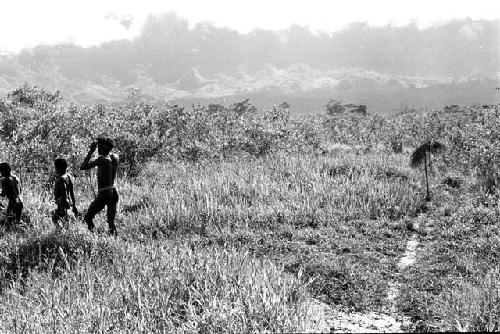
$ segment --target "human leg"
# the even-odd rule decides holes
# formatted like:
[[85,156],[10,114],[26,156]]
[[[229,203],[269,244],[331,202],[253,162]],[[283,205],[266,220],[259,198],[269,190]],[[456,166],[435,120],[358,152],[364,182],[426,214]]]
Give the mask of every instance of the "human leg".
[[112,189],[107,207],[107,218],[109,230],[109,234],[117,236],[117,231],[115,223],[116,211],[117,205],[119,198],[119,196],[116,190],[117,189]]
[[4,218],[3,223],[4,226],[9,228],[13,219],[13,204],[9,203],[6,209]]
[[89,230],[90,230],[92,233],[95,226],[93,222],[93,219],[97,213],[98,213],[103,209],[107,202],[105,197],[100,193],[99,192],[97,196],[90,205],[86,214],[84,218],[84,220],[87,224]]
[[9,226],[14,222],[16,223],[20,221],[23,208],[23,204],[22,201],[12,201],[11,203],[10,201],[6,210],[5,221],[5,225]]
[[22,201],[18,200],[20,201],[17,201],[14,207],[13,213],[14,215],[15,221],[18,222],[21,220],[22,211],[24,206]]
[[62,222],[66,221],[68,217],[67,216],[67,209],[64,208],[60,206],[58,206],[54,212],[52,216],[52,220],[56,228],[56,230],[58,230],[62,229],[63,225]]

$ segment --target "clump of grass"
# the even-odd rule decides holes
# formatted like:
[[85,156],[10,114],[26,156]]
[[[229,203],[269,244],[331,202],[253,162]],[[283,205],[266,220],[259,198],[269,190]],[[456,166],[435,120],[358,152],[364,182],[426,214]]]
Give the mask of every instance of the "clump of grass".
[[500,329],[500,268],[496,266],[485,274],[485,276],[473,281],[462,279],[450,286],[440,295],[436,304],[436,308],[441,316],[442,328],[447,331],[474,332],[498,332]]
[[347,176],[356,176],[360,174],[360,171],[354,166],[346,163],[344,164],[331,166],[327,165],[323,167],[323,173],[324,173],[330,177]]
[[183,246],[163,244],[165,246],[125,246],[125,252],[116,256],[116,261],[107,265],[96,264],[89,260],[83,261],[71,271],[55,280],[45,272],[34,273],[27,281],[24,289],[12,288],[4,293],[0,307],[0,331],[26,331],[31,333],[62,332],[110,332],[114,333],[133,332],[199,332],[203,333],[266,332],[287,332],[300,331],[306,313],[305,304],[306,292],[299,279],[285,274],[271,262],[257,259],[248,253],[235,249],[223,249],[218,247],[204,248],[194,251]]
[[463,181],[462,179],[451,176],[447,176],[442,180],[442,184],[454,189],[457,189],[461,187],[463,183]]
[[49,271],[52,276],[56,277],[75,266],[76,263],[92,256],[100,261],[107,262],[112,262],[113,259],[120,250],[116,246],[104,239],[94,238],[87,234],[81,234],[69,231],[66,233],[54,233],[31,237],[27,239],[6,255],[6,260],[3,264],[4,270],[4,277],[5,283],[19,278],[26,279],[31,271],[35,269]]
[[393,167],[383,167],[377,166],[373,171],[373,176],[376,178],[381,179],[394,180],[398,179],[404,182],[408,181],[409,177],[408,173],[397,168]]
[[122,206],[122,212],[126,213],[140,211],[138,210],[145,209],[151,202],[151,198],[148,196],[143,195],[139,200],[131,204],[126,204]]

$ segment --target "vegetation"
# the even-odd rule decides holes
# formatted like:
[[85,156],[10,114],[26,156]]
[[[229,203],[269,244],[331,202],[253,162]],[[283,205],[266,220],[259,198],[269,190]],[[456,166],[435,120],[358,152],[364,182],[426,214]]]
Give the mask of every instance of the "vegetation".
[[444,146],[440,143],[436,141],[427,141],[414,150],[411,156],[411,160],[410,164],[412,167],[416,167],[420,165],[424,165],[424,171],[426,187],[426,200],[430,200],[429,184],[428,179],[428,168],[432,168],[432,153],[438,153],[444,149]]
[[[127,105],[114,107],[106,105],[80,106],[65,102],[61,94],[26,85],[0,100],[2,160],[9,160],[23,181],[25,210],[22,224],[12,229],[0,228],[0,331],[5,332],[291,332],[303,330],[308,316],[309,298],[315,297],[349,312],[386,311],[388,282],[401,282],[402,293],[397,302],[399,311],[412,317],[416,330],[499,330],[498,292],[499,272],[497,187],[499,159],[500,122],[497,106],[474,106],[458,110],[408,111],[389,117],[358,113],[338,113],[293,117],[286,103],[261,113],[246,101],[227,106],[155,106],[131,100]],[[97,218],[98,235],[90,235],[76,218],[66,231],[56,234],[50,220],[52,158],[61,152],[68,155],[74,169],[84,154],[90,138],[107,133],[115,139],[124,163],[117,185],[121,196],[118,227],[120,238],[105,237],[104,217]],[[420,171],[410,168],[410,155],[420,144],[434,140],[447,147],[428,171],[433,199],[427,204]],[[399,272],[397,263],[417,223],[421,247],[416,265]],[[92,175],[73,170],[79,208],[87,207],[93,194]]]

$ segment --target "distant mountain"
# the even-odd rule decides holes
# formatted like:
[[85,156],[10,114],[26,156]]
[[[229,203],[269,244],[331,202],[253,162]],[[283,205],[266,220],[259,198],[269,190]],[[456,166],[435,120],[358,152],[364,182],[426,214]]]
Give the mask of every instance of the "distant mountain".
[[49,89],[61,89],[66,98],[81,103],[99,103],[124,101],[127,87],[139,87],[145,99],[156,101],[215,101],[220,102],[249,97],[262,109],[287,100],[298,113],[322,110],[330,98],[342,99],[350,102],[367,104],[369,112],[390,112],[403,107],[441,107],[445,104],[499,103],[494,87],[499,87],[500,60],[499,53],[500,21],[457,20],[438,26],[422,30],[413,25],[402,27],[370,27],[365,24],[354,24],[336,34],[312,33],[307,28],[293,26],[284,31],[257,30],[246,34],[201,23],[190,30],[186,21],[172,14],[149,17],[137,39],[108,42],[96,47],[84,48],[69,44],[36,47],[11,56],[0,56],[0,93],[4,93],[26,82],[36,83]]

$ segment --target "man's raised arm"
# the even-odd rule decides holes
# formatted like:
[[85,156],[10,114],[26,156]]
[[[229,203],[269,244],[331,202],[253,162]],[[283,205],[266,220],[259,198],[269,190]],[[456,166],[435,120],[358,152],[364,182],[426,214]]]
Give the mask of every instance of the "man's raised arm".
[[96,166],[97,166],[97,160],[91,161],[90,160],[96,148],[96,143],[94,142],[92,142],[89,148],[89,151],[83,161],[80,167],[80,170],[87,170]]

